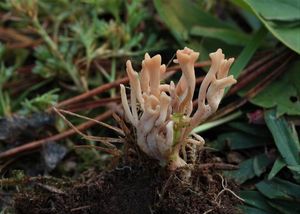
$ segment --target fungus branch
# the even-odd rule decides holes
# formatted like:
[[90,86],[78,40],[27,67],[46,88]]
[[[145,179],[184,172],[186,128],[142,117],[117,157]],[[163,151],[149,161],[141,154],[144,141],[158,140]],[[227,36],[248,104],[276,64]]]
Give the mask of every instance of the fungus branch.
[[194,66],[200,54],[188,48],[182,50],[178,50],[174,62],[179,64],[182,71],[182,76],[176,86],[171,80],[170,84],[159,84],[166,69],[166,65],[161,65],[161,55],[151,57],[147,53],[142,63],[142,68],[140,75],[134,70],[130,61],[126,63],[130,86],[130,106],[127,99],[125,86],[121,84],[121,95],[122,103],[126,118],[136,129],[137,137],[137,144],[142,151],[151,157],[158,160],[161,165],[169,164],[170,169],[174,170],[179,167],[186,165],[186,161],[180,157],[180,151],[185,149],[186,144],[191,144],[204,145],[204,139],[197,135],[191,135],[191,131],[216,111],[224,94],[224,89],[237,82],[232,76],[228,76],[229,69],[234,60],[233,58],[225,59],[221,49],[219,49],[215,52],[210,54],[211,62],[211,66],[209,71],[204,79],[199,91],[198,100],[198,106],[196,111],[192,116],[193,108],[192,101],[195,89],[196,82]]

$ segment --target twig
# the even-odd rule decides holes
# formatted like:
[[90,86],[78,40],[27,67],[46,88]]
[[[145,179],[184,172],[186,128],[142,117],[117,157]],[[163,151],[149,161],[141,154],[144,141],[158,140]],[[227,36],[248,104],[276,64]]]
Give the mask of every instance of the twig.
[[84,206],[79,207],[75,208],[73,208],[69,211],[73,212],[76,212],[81,210],[88,209],[92,207],[91,205],[86,205]]
[[222,188],[223,188],[218,194],[215,199],[215,201],[219,204],[221,204],[217,202],[217,201],[221,194],[226,191],[230,192],[233,196],[240,200],[240,201],[245,202],[245,200],[238,196],[238,195],[228,188],[227,187],[227,183],[225,179],[224,179],[222,175],[218,174],[219,178],[220,177],[222,181],[221,180]]
[[[70,129],[66,131],[46,138],[28,143],[8,150],[1,153],[0,154],[0,160],[12,157],[21,153],[27,152],[31,152],[31,151],[39,148],[44,144],[64,139],[77,133],[74,129]],[[113,110],[109,110],[105,112],[94,118],[96,120],[101,121],[106,119],[113,115]],[[81,125],[75,127],[79,130],[82,131],[93,126],[93,125],[98,124],[93,121],[90,121],[86,122],[81,124]]]
[[221,170],[234,170],[239,169],[239,166],[237,165],[228,164],[224,163],[207,163],[205,164],[201,164],[197,166],[197,169],[202,169],[200,170],[210,168]]
[[202,84],[203,79],[204,81],[205,76],[201,76],[201,77],[196,78],[196,85],[200,84],[201,82]]
[[[238,78],[238,83],[231,88],[227,94],[227,96],[234,94],[238,91],[246,86],[254,80],[257,79],[258,76],[266,72],[275,64],[279,62],[280,62],[287,57],[289,53],[286,53],[286,52],[276,57],[269,61],[268,60],[273,57],[274,57],[274,55],[268,56],[264,58],[260,61],[258,61],[251,66],[248,67],[245,71],[245,73]],[[262,64],[266,62],[267,60],[268,62],[262,66],[259,66]]]
[[[119,79],[113,82],[105,84],[89,91],[81,94],[79,95],[63,101],[57,104],[56,107],[58,108],[69,105],[75,103],[79,102],[90,97],[92,97],[108,90],[112,88],[117,87],[121,84],[127,83],[129,81],[128,77],[124,77],[126,78]],[[47,110],[51,112],[51,108]]]
[[[84,139],[94,141],[98,141],[104,144],[104,145],[113,149],[117,147],[109,142],[110,141],[104,140],[106,139],[105,137],[91,136],[85,134],[79,130],[78,130],[76,126],[75,126],[68,120],[65,117],[57,108],[53,107],[54,110],[64,121],[66,123],[78,134],[84,138]],[[98,121],[92,120],[89,121],[93,121],[97,123],[98,123]]]
[[45,184],[40,183],[36,183],[36,185],[45,190],[51,193],[53,193],[63,195],[67,195],[67,193],[61,190],[56,187]]
[[6,41],[7,47],[11,49],[15,49],[24,48],[35,46],[41,43],[43,41],[39,39],[38,40],[34,40],[27,36],[22,34],[15,30],[10,28],[4,28],[0,27],[0,39]]
[[110,154],[114,156],[120,156],[120,151],[117,149],[110,149],[98,146],[92,145],[74,145],[73,147],[77,149],[77,148],[82,149],[82,148],[84,149],[88,148],[89,149],[94,149],[96,150],[105,152]]
[[121,97],[117,96],[118,97],[108,98],[102,98],[98,100],[90,101],[86,102],[76,103],[72,104],[67,107],[67,110],[71,112],[78,112],[78,111],[94,109],[100,107],[105,106],[110,103],[119,103],[121,99]]
[[115,127],[103,122],[96,120],[95,119],[86,117],[72,112],[61,109],[57,109],[56,107],[53,107],[54,111],[60,115],[61,115],[60,112],[70,115],[80,118],[90,121],[92,121],[102,126],[112,130],[119,134],[120,135],[124,136],[125,135],[123,131],[122,130],[122,129]]
[[163,200],[163,198],[167,188],[169,185],[175,174],[173,173],[171,173],[171,174],[167,180],[162,188],[161,192],[158,192],[159,200],[159,201]]
[[215,209],[213,208],[211,209],[210,209],[204,212],[203,214],[207,214],[213,211]]

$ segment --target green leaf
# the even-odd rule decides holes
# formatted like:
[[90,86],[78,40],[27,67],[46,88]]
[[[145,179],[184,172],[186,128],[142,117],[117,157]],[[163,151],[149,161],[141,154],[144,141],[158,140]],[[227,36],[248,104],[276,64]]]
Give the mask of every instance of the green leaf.
[[[227,59],[231,56],[237,56],[240,54],[243,47],[241,46],[234,46],[226,43],[220,40],[219,40],[212,38],[206,37],[201,39],[198,37],[191,37],[188,41],[186,45],[193,48],[201,53],[200,58],[203,60],[210,60],[209,54],[216,51],[217,49],[221,48]],[[204,70],[208,70],[208,68],[204,68]]]
[[257,11],[258,13],[262,14],[263,17],[268,20],[292,21],[300,21],[300,5],[298,0],[248,0],[246,1],[254,7]]
[[239,166],[239,169],[234,171],[225,171],[224,174],[226,176],[233,179],[238,183],[241,184],[250,179],[256,176],[255,175],[253,168],[253,158],[243,161]]
[[295,199],[293,198],[299,199],[300,197],[300,185],[295,184],[291,182],[284,180],[283,180],[276,177],[271,180],[264,180],[255,185],[257,186],[256,187],[262,194],[271,199]]
[[23,99],[24,101],[28,95],[32,92],[39,89],[40,88],[44,86],[50,82],[54,80],[52,78],[48,78],[48,79],[41,81],[38,83],[33,85],[22,92],[18,97],[14,99],[13,108],[15,108],[22,103]]
[[300,165],[295,165],[297,166],[288,166],[289,169],[298,173],[299,175],[300,173]]
[[233,128],[248,134],[259,137],[268,138],[270,135],[270,133],[266,126],[262,125],[258,125],[250,124],[242,122],[237,122],[233,121],[233,122],[228,123],[228,127],[229,126]]
[[299,165],[300,165],[300,159],[299,155],[300,149],[298,138],[293,130],[289,125],[283,116],[277,118],[276,114],[276,110],[267,110],[264,115],[266,123],[272,134],[276,145],[281,155],[287,164],[292,166]]
[[55,93],[59,91],[58,87],[45,93],[30,100],[26,99],[21,103],[23,107],[21,111],[21,113],[26,114],[30,113],[35,112],[43,111],[44,110],[50,106],[52,106],[56,104],[58,100],[59,95]]
[[262,194],[257,191],[253,191],[247,190],[249,191],[241,191],[239,195],[244,199],[246,204],[252,206],[261,210],[263,210],[269,213],[274,213],[274,209],[267,203],[267,198],[262,195]]
[[[256,15],[263,23],[274,36],[287,46],[298,53],[300,53],[300,26],[299,28],[300,13],[299,0],[244,0],[252,9]],[[289,24],[286,23],[282,25],[273,21],[289,21]]]
[[271,162],[270,158],[268,158],[268,156],[264,154],[256,156],[255,155],[253,162],[253,169],[256,176],[259,176],[266,171],[266,169]]
[[[236,78],[237,78],[245,67],[249,62],[255,52],[259,47],[261,44],[267,33],[267,30],[263,27],[261,27],[253,36],[252,40],[251,40],[247,43],[245,47],[240,54],[230,70],[230,74],[231,74]],[[225,90],[227,91],[230,89],[228,88]]]
[[[281,78],[274,81],[255,97],[251,99],[251,102],[259,106],[266,108],[276,107],[278,115],[282,115],[282,114],[286,113],[290,115],[300,115],[300,77],[299,75],[300,61],[298,60],[289,68],[287,70],[281,77]],[[276,96],[273,95],[276,94]]]
[[271,180],[280,170],[286,166],[286,164],[282,158],[283,157],[278,157],[273,165],[273,166],[268,176],[268,180]]
[[[265,154],[261,154],[256,156],[255,156],[252,158],[246,160],[241,163],[238,170],[232,171],[225,171],[224,174],[229,177],[233,179],[238,183],[241,184],[250,179],[255,177],[257,172],[259,175],[264,172],[266,168],[270,163],[270,162],[265,160],[266,155]],[[254,168],[254,160],[257,159],[259,160],[255,160],[258,162]],[[255,172],[256,169],[256,174]],[[255,171],[254,169],[255,167]]]
[[231,3],[235,5],[248,12],[251,12],[252,14],[252,11],[249,5],[243,0],[230,0]]
[[249,41],[250,41],[250,37],[247,35],[243,33],[236,30],[225,28],[216,28],[208,27],[196,26],[191,29],[191,35],[196,36],[200,36],[212,38],[224,41],[225,42],[228,44],[234,45],[245,46],[243,45]]
[[216,148],[221,150],[226,147],[228,147],[232,150],[246,149],[250,148],[261,147],[266,146],[267,140],[266,138],[262,138],[245,133],[241,132],[228,132],[226,133],[220,134],[217,138]]
[[293,175],[293,177],[299,184],[300,182],[300,165],[295,165],[297,166],[288,166],[288,168],[292,171]]
[[273,207],[279,211],[283,214],[299,214],[300,212],[300,210],[299,201],[291,200],[293,201],[281,200],[276,200],[272,199],[274,200],[269,201],[269,204]]
[[188,39],[189,32],[193,26],[197,25],[207,27],[230,27],[226,23],[222,22],[216,18],[209,14],[204,11],[191,1],[181,0],[171,0],[173,1],[165,0],[154,0],[154,4],[157,11],[161,18],[171,31],[175,37],[180,43],[184,43],[184,41]]

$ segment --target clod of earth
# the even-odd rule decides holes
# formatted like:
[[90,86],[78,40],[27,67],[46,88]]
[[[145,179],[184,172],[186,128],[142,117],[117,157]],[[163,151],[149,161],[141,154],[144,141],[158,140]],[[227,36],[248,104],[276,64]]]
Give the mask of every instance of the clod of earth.
[[[76,214],[148,214],[154,213],[161,214],[198,214],[202,213],[225,214],[236,214],[241,213],[236,206],[241,203],[239,198],[232,192],[238,190],[237,185],[230,181],[226,181],[218,172],[215,168],[200,167],[192,169],[190,178],[188,180],[184,179],[185,169],[181,168],[171,172],[164,170],[159,165],[155,164],[149,160],[141,163],[137,160],[120,165],[111,171],[95,172],[90,171],[81,177],[85,180],[80,180],[67,184],[59,183],[45,180],[32,182],[34,189],[23,191],[15,196],[15,211],[19,214],[26,214],[30,212],[32,214]],[[202,150],[199,161],[205,165],[206,162],[212,163],[214,158],[211,153]]]

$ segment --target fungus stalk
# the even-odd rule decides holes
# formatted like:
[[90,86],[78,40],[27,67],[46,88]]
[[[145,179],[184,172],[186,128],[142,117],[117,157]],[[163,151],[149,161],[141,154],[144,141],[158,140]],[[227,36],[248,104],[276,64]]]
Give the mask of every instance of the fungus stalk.
[[120,85],[121,89],[121,93],[122,103],[126,119],[135,127],[137,136],[137,144],[142,151],[150,157],[159,161],[162,166],[167,165],[173,170],[186,165],[186,161],[179,155],[184,151],[187,144],[194,144],[203,146],[204,142],[203,137],[191,133],[193,129],[204,121],[216,111],[224,94],[224,89],[237,82],[232,75],[228,76],[229,69],[234,60],[233,58],[225,59],[221,49],[209,55],[211,59],[211,66],[199,89],[198,100],[198,106],[194,114],[192,102],[196,83],[194,65],[200,54],[188,48],[182,50],[178,50],[174,62],[179,64],[182,71],[182,76],[176,86],[171,80],[170,84],[161,84],[162,75],[166,70],[166,66],[161,64],[161,56],[157,55],[151,58],[147,53],[142,63],[142,69],[139,75],[134,69],[130,61],[127,61],[126,68],[130,83],[130,105],[129,105],[124,85]]

